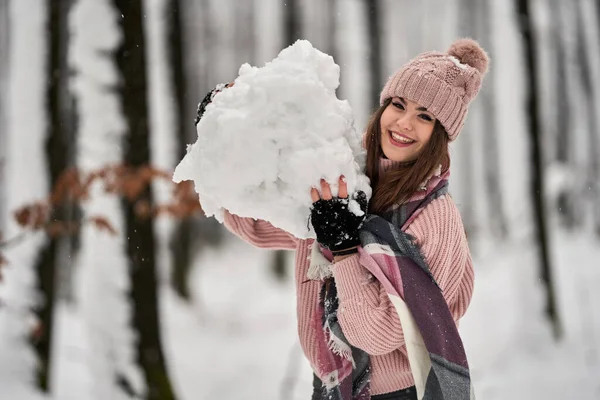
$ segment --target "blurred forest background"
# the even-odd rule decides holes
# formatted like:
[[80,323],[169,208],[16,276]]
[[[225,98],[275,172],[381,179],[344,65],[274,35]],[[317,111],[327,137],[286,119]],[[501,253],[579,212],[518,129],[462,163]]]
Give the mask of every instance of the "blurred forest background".
[[292,264],[290,254],[252,249],[231,236],[215,220],[204,218],[192,186],[171,184],[172,171],[196,136],[194,125],[197,104],[214,85],[234,80],[241,63],[261,66],[299,38],[333,56],[342,69],[338,98],[350,100],[359,130],[364,127],[388,76],[413,56],[425,50],[445,50],[457,37],[475,37],[490,54],[492,66],[460,139],[453,145],[451,190],[465,222],[476,267],[476,294],[461,328],[471,361],[478,395],[483,399],[571,399],[576,388],[580,399],[600,399],[600,0],[81,0],[0,0],[0,399],[250,399],[254,398],[309,399],[311,375],[296,342]]

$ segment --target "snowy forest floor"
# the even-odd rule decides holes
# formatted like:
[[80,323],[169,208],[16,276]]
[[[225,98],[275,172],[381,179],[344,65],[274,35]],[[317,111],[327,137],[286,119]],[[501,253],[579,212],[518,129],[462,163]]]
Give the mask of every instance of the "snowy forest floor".
[[[594,267],[594,260],[600,259],[600,251],[591,238],[556,233],[553,237],[553,255],[556,262],[559,301],[565,338],[558,344],[553,341],[548,324],[543,319],[542,297],[533,254],[528,246],[498,249],[476,260],[476,289],[470,309],[460,325],[470,359],[478,398],[483,400],[524,399],[561,400],[575,398],[589,400],[600,398],[600,315],[593,310],[600,305],[600,269]],[[301,400],[310,398],[311,370],[304,358],[296,338],[295,299],[292,278],[278,283],[267,268],[271,259],[270,252],[253,248],[232,237],[227,239],[225,250],[209,249],[200,257],[191,281],[195,298],[191,303],[181,302],[170,289],[163,289],[162,300],[165,350],[176,389],[181,399],[214,399],[232,400],[261,398]],[[93,357],[93,350],[87,347],[74,310],[63,306],[59,314],[64,328],[58,338],[61,356],[55,378],[56,400],[84,399],[93,389],[93,379],[84,367],[86,357]],[[288,259],[291,273],[293,258],[291,252]]]

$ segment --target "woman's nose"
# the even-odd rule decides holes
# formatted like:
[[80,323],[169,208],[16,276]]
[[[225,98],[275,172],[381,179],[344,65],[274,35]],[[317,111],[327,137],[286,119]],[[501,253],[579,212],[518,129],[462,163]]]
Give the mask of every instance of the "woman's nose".
[[412,126],[413,128],[411,117],[407,115],[403,116],[397,120],[397,124],[400,129],[409,131],[412,130]]

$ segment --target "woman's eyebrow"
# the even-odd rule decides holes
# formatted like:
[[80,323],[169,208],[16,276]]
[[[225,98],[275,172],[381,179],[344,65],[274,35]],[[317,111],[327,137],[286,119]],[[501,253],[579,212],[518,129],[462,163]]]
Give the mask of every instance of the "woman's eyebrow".
[[[424,107],[419,107],[415,110],[419,111],[430,112]],[[399,100],[404,104],[406,104],[406,102],[404,98],[400,97],[399,96]]]

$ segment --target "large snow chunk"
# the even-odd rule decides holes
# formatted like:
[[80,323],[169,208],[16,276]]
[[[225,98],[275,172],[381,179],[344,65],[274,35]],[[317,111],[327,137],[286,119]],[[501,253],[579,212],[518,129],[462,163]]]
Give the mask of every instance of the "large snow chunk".
[[360,137],[354,126],[353,112],[348,102],[337,99],[335,91],[339,84],[339,69],[332,57],[317,50],[308,41],[301,40],[281,51],[277,58],[260,68],[242,65],[234,86],[216,95],[197,127],[198,141],[188,147],[188,152],[175,170],[173,181],[193,180],[206,216],[216,216],[221,222],[223,208],[240,216],[266,220],[300,238],[315,237],[307,226],[311,203],[310,192],[312,186],[318,187],[321,177],[334,184],[331,188],[336,195],[338,176],[345,175],[350,193],[362,189],[370,198],[371,192],[367,177],[362,173],[365,156]]

